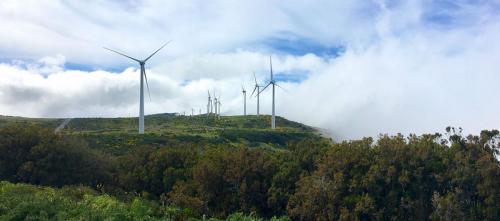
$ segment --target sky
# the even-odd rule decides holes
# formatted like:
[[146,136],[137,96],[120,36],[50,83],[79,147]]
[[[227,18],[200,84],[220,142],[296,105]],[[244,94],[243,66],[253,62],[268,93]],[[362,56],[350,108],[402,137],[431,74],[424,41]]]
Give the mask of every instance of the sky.
[[[93,1],[1,0],[0,9],[0,115],[67,118],[78,117],[136,117],[139,109],[139,65],[132,61],[102,48],[108,47],[139,59],[144,59],[166,42],[172,41],[147,62],[146,67],[151,96],[145,98],[145,114],[201,111],[206,112],[208,90],[220,97],[222,115],[241,115],[243,111],[242,85],[251,93],[254,87],[253,72],[261,85],[269,81],[269,55],[273,60],[273,68],[280,87],[276,91],[276,107],[277,115],[322,129],[337,140],[401,133],[443,133],[446,126],[463,127],[465,133],[478,133],[483,129],[500,128],[500,0],[338,0],[282,1],[272,0],[233,1],[229,0],[201,1],[111,0]],[[271,113],[271,94],[268,90],[261,94],[261,113]],[[248,114],[256,114],[256,99],[250,96],[247,100]]]

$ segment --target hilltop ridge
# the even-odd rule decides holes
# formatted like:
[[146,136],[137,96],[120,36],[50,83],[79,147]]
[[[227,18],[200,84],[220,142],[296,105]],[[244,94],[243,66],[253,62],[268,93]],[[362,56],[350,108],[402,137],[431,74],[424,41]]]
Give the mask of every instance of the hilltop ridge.
[[[72,118],[60,132],[61,134],[82,138],[87,141],[90,147],[114,154],[124,154],[138,145],[171,146],[205,144],[226,144],[230,146],[243,146],[251,148],[263,147],[268,148],[284,148],[288,142],[296,142],[308,138],[327,139],[322,137],[321,133],[312,127],[280,117],[276,118],[277,129],[270,129],[271,116],[267,115],[227,116],[202,115],[184,116],[171,113],[163,113],[145,116],[145,134],[141,135],[137,134],[137,117],[98,118],[94,117],[84,118]],[[60,118],[33,118],[0,116],[0,127],[19,124],[37,125],[43,128],[55,129],[67,119]]]
[[[169,126],[175,130],[180,130],[193,127],[214,128],[230,128],[269,129],[270,121],[270,115],[249,115],[223,116],[217,117],[213,115],[206,116],[206,114],[190,116],[185,116],[174,113],[159,113],[159,114],[145,115],[146,127],[151,132],[157,132],[161,131]],[[76,118],[70,118],[71,122],[67,125],[74,131],[84,131],[88,132],[111,131],[119,130],[126,131],[135,132],[137,127],[137,117],[78,117]],[[39,125],[45,128],[56,127],[67,118],[32,118],[28,117],[0,115],[0,127],[4,127],[9,124],[18,123],[26,123]],[[277,116],[277,122],[278,130],[310,132],[315,132],[314,128],[300,123],[288,120],[282,117]]]

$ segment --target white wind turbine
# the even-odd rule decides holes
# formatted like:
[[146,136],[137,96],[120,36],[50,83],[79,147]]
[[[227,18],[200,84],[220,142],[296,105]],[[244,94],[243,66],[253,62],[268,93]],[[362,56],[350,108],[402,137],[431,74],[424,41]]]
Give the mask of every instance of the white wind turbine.
[[140,60],[124,54],[114,50],[105,47],[103,48],[133,60],[139,63],[140,65],[141,70],[140,79],[140,99],[139,118],[139,129],[138,127],[139,134],[144,134],[144,90],[143,85],[144,79],[145,79],[149,97],[150,97],[149,87],[145,70],[145,63],[153,56],[170,42],[169,40],[168,42],[163,45],[157,50],[145,59],[144,60]]
[[218,100],[215,94],[215,89],[213,93],[214,99],[213,103],[214,107],[214,112],[216,116],[218,113]]
[[257,92],[256,96],[257,98],[257,115],[261,114],[260,113],[260,95],[259,97],[260,93],[260,89],[262,86],[257,83],[257,78],[256,80],[255,72],[253,73],[254,77],[255,83],[254,89],[251,95],[252,97],[256,90]]
[[246,91],[243,85],[242,86],[242,90],[244,101],[244,116],[246,116]]
[[218,96],[216,103],[217,101],[217,108],[218,106],[217,110],[218,109],[217,117],[220,117],[221,106],[220,97],[221,96],[219,93],[219,98]]
[[208,93],[208,97],[207,112],[207,117],[211,112],[212,114],[212,101],[211,96],[209,90]]
[[270,77],[271,75],[270,81],[263,89],[261,92],[262,92],[270,85],[272,85],[272,111],[271,128],[274,129],[275,129],[275,86],[277,86],[281,88],[282,87],[278,85],[274,79],[273,74],[272,63],[272,59],[270,55]]

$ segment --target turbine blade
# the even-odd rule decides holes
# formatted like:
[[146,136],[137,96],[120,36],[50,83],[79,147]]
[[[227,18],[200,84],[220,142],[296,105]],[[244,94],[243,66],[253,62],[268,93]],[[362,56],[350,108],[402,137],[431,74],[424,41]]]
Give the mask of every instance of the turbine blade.
[[146,72],[144,69],[143,75],[144,73],[145,80],[147,87],[148,91],[148,95],[151,102],[151,100],[150,91],[147,78]]
[[139,62],[141,61],[137,59],[124,54],[114,50],[104,47],[103,47],[104,49],[114,52],[118,54],[126,57],[135,61]]
[[258,85],[257,80],[255,74],[255,72],[253,72],[254,80],[255,80],[255,84]]
[[277,84],[273,84],[277,86],[287,93],[289,92],[284,88]]
[[253,91],[250,97],[253,96],[253,95],[255,92],[257,88],[257,86],[255,86]]
[[271,81],[273,81],[273,72],[272,63],[272,59],[270,55],[270,67]]
[[144,62],[145,62],[151,58],[153,56],[164,47],[172,41],[169,41],[167,42],[163,45],[157,50],[144,60]]
[[262,93],[270,84],[271,86],[271,83],[270,83],[266,85],[258,94]]

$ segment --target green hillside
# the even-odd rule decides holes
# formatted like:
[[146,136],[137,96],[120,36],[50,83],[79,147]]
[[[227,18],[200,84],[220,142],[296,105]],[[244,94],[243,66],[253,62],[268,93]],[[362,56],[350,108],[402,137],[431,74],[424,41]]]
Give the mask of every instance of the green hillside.
[[[217,117],[204,115],[186,116],[178,116],[174,114],[156,114],[145,116],[145,131],[155,133],[161,132],[166,133],[187,132],[204,133],[208,130],[229,129],[249,129],[262,130],[269,129],[270,125],[270,115],[262,115],[258,116],[254,115],[242,116],[223,116]],[[96,132],[124,131],[135,133],[137,130],[137,118],[73,118],[68,127],[75,131]],[[292,131],[309,132],[313,129],[309,127],[277,116],[277,124],[280,129],[284,131]]]
[[[205,115],[185,116],[168,113],[163,114],[145,115],[145,124],[146,132],[151,133],[188,133],[205,134],[214,131],[226,129],[238,129],[269,130],[271,117],[269,115],[225,116],[216,117],[212,115],[209,116]],[[137,133],[137,118],[132,118],[72,118],[67,127],[72,132],[101,133],[106,132]],[[51,118],[31,118],[8,116],[4,116],[0,115],[0,127],[4,127],[17,124],[28,124],[37,125],[47,128],[55,128],[65,119]],[[276,125],[280,131],[295,132],[313,132],[312,128],[302,124],[287,120],[281,117],[276,117]]]
[[[137,132],[137,118],[73,118],[61,133],[67,135],[81,138],[87,141],[91,148],[99,149],[105,152],[117,155],[124,154],[138,145],[169,146],[190,145],[201,145],[210,144],[214,145],[243,146],[254,148],[260,147],[269,148],[284,148],[288,142],[295,142],[311,138],[318,138],[321,136],[315,130],[308,126],[281,118],[277,116],[276,122],[278,129],[270,130],[270,123],[271,117],[267,115],[255,116],[222,116],[218,118],[212,115],[180,116],[173,114],[156,114],[145,116],[145,134],[140,136]],[[56,128],[64,119],[23,118],[18,117],[1,117],[0,127],[5,127],[9,125],[36,125],[49,129]]]
[[[270,116],[222,116],[217,118],[213,115],[187,116],[178,116],[174,114],[157,114],[145,116],[146,133],[142,135],[137,134],[137,118],[73,118],[60,133],[54,135],[54,130],[65,119],[47,119],[12,117],[3,117],[0,126],[0,138],[5,138],[0,143],[0,167],[0,179],[12,182],[30,183],[44,186],[63,187],[69,185],[81,185],[90,187],[88,197],[100,197],[95,191],[105,192],[112,196],[105,201],[121,209],[101,217],[114,217],[114,215],[135,219],[132,214],[123,212],[132,206],[128,202],[133,198],[149,202],[150,210],[155,211],[155,217],[163,219],[171,214],[173,209],[175,217],[201,218],[204,214],[220,218],[258,220],[258,218],[237,213],[253,214],[262,209],[250,207],[243,209],[221,207],[211,212],[208,205],[202,207],[197,201],[186,203],[197,198],[186,195],[183,191],[194,191],[198,188],[193,179],[198,162],[206,164],[214,157],[224,160],[229,160],[237,154],[245,158],[252,157],[251,161],[236,158],[230,163],[220,166],[229,167],[232,163],[245,170],[242,166],[257,167],[254,172],[245,172],[252,176],[265,172],[265,177],[257,179],[264,185],[255,190],[264,193],[270,185],[270,171],[265,171],[270,162],[274,171],[279,157],[286,156],[292,157],[300,144],[313,143],[330,144],[329,139],[324,138],[310,127],[278,117],[276,130],[270,130]],[[20,203],[0,204],[6,211],[23,205],[24,195],[6,199],[10,191],[29,191],[25,195],[42,196],[45,191],[66,192],[74,187],[65,187],[65,191],[3,183],[11,188],[0,196],[0,200]],[[62,194],[56,200],[63,204],[69,204],[67,210],[75,214],[67,217],[86,217],[89,213],[81,213],[83,205],[80,199],[75,202],[74,197]],[[257,215],[269,218],[286,214],[280,212],[275,214],[258,212]],[[57,206],[49,217],[58,217]],[[21,216],[35,215],[20,210]],[[304,162],[304,166],[310,169],[310,162]],[[32,199],[37,203],[44,200]],[[307,159],[312,156],[298,156]],[[97,215],[103,211],[94,211]],[[168,203],[168,207],[160,206]]]
[[41,127],[48,128],[56,128],[59,124],[63,122],[63,119],[47,118],[26,118],[22,117],[6,116],[0,115],[0,128],[15,125],[37,125]]
[[170,113],[146,116],[146,134],[138,135],[136,131],[137,118],[73,118],[64,130],[57,134],[53,131],[64,119],[37,119],[13,117],[2,117],[0,122],[0,181],[0,220],[206,220],[211,217],[222,220],[475,220],[500,220],[500,163],[497,158],[500,153],[500,134],[498,130],[484,130],[478,135],[463,136],[461,129],[449,128],[443,133],[404,136],[400,134],[334,143],[306,125],[278,118],[276,131],[269,129],[270,116],[225,116],[218,118],[211,116],[176,116]]

